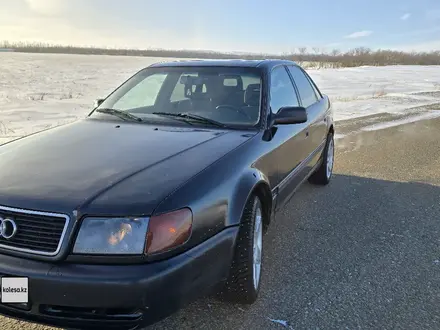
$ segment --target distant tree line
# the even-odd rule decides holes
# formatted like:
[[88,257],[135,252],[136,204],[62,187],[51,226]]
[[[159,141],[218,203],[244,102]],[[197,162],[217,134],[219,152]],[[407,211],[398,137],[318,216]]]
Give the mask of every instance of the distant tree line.
[[288,54],[276,55],[264,53],[256,54],[242,54],[208,51],[177,50],[155,49],[130,49],[83,47],[56,45],[41,43],[31,43],[19,42],[13,43],[5,41],[0,44],[0,50],[7,50],[16,52],[33,53],[79,54],[90,55],[140,56],[153,57],[215,59],[241,58],[246,59],[278,58],[292,60],[304,64],[309,67],[315,67],[319,68],[330,67],[352,67],[368,65],[373,66],[398,65],[440,65],[440,50],[428,52],[408,52],[388,50],[372,50],[368,48],[362,47],[343,52],[336,49],[328,52],[317,48],[310,49],[303,47],[296,50]]

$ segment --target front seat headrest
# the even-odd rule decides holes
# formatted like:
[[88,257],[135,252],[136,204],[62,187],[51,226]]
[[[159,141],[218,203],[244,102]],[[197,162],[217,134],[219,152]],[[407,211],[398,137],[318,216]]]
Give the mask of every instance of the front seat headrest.
[[246,89],[245,94],[245,104],[249,106],[258,106],[260,101],[260,84],[249,84]]

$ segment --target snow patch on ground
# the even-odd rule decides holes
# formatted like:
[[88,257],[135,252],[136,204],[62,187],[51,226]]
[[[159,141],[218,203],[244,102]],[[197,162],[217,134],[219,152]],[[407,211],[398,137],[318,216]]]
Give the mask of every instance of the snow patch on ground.
[[[86,116],[92,109],[94,100],[106,96],[137,71],[155,62],[173,60],[162,58],[77,55],[38,54],[0,53],[0,144],[16,138],[58,125],[64,124]],[[387,67],[364,67],[339,69],[307,70],[322,91],[330,97],[336,121],[365,117],[374,114],[386,113],[403,115],[409,108],[428,106],[439,103],[440,89],[440,66],[391,66]],[[433,113],[425,116],[413,117],[414,120],[430,119]],[[375,124],[366,129],[380,129],[387,126]],[[402,121],[395,121],[393,125]]]
[[269,318],[269,319],[271,322],[279,324],[285,327],[289,326],[288,325],[288,322],[284,320],[273,319]]
[[403,119],[390,121],[388,122],[380,123],[368,126],[362,128],[362,131],[371,131],[389,128],[392,127],[398,126],[409,123],[416,122],[422,120],[432,119],[435,118],[440,117],[440,111],[431,111],[433,112],[429,112],[417,115],[407,117]]
[[440,66],[389,66],[385,67],[367,67],[317,70],[307,70],[310,75],[323,92],[329,96],[332,101],[336,121],[362,117],[380,113],[400,114],[410,108],[418,106],[424,106],[439,103],[440,89]]

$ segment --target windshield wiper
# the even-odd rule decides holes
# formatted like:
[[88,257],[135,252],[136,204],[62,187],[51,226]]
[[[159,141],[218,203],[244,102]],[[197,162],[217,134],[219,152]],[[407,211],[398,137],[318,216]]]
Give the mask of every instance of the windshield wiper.
[[178,118],[189,119],[198,121],[203,123],[212,125],[224,128],[228,126],[224,124],[214,120],[201,116],[195,114],[187,113],[178,113],[158,112],[153,112],[154,115],[166,116]]
[[107,108],[103,108],[101,109],[97,109],[96,112],[108,114],[113,115],[125,120],[131,120],[141,122],[142,120],[141,118],[134,115],[125,111],[120,110],[116,109]]

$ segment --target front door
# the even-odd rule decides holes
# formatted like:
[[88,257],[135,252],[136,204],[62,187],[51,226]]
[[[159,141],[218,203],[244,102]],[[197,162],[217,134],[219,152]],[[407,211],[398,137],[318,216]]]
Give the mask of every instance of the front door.
[[302,106],[306,108],[310,127],[309,128],[309,135],[307,141],[308,156],[311,155],[308,159],[307,168],[310,171],[315,164],[321,154],[321,148],[326,137],[326,124],[325,120],[326,108],[326,101],[321,97],[319,98],[314,89],[306,73],[298,66],[287,66],[297,88]]
[[[289,200],[298,184],[304,179],[304,171],[302,170],[303,160],[307,157],[308,149],[306,145],[307,141],[307,137],[308,123],[286,125],[277,125],[275,134],[270,142],[275,150],[271,158],[275,161],[278,169],[278,188],[277,208],[281,207]],[[272,113],[277,113],[280,108],[288,106],[299,106],[299,101],[298,96],[287,71],[286,67],[280,66],[273,69],[271,76],[270,87],[269,91],[270,95],[270,107]]]

